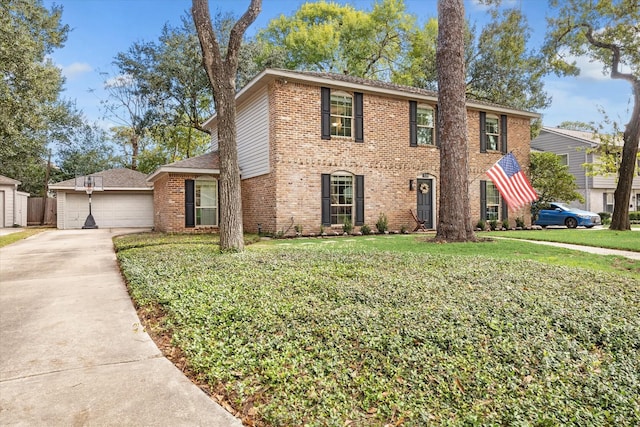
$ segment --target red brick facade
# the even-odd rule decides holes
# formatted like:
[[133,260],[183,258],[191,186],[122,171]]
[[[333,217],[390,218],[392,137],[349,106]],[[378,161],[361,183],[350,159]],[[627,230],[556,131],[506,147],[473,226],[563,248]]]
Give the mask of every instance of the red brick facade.
[[[398,230],[403,226],[411,230],[416,226],[409,209],[416,210],[418,188],[415,184],[420,177],[433,178],[435,193],[433,211],[433,226],[437,226],[439,179],[439,148],[435,146],[410,146],[409,105],[411,93],[359,89],[363,94],[363,120],[364,142],[355,142],[354,138],[336,137],[326,140],[321,138],[321,85],[314,81],[274,78],[264,82],[268,85],[269,173],[242,180],[243,219],[245,231],[273,233],[283,232],[294,234],[294,225],[301,225],[304,233],[319,233],[321,224],[321,175],[342,172],[364,176],[364,222],[373,229],[381,213],[387,215],[390,230]],[[168,174],[155,182],[156,229],[171,232],[195,232],[207,230],[184,228],[184,180],[195,178],[187,175]],[[497,152],[480,153],[480,104],[468,109],[468,127],[471,219],[474,225],[480,218],[480,182],[488,179],[484,173],[504,154]],[[528,174],[531,114],[487,105],[486,113],[507,115],[508,150],[513,152],[524,170]],[[526,208],[518,212],[509,212],[508,217],[512,225],[518,216],[528,219]],[[416,95],[416,101],[435,106],[435,102]],[[339,90],[349,92],[342,81]],[[342,226],[333,226],[337,232]],[[410,189],[412,179],[415,188]],[[330,86],[330,81],[322,85]]]

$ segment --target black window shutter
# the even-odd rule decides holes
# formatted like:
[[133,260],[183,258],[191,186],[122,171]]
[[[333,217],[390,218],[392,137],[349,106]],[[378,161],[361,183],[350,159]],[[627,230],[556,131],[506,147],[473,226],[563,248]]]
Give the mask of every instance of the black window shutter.
[[331,184],[331,174],[321,174],[321,222],[323,226],[330,226],[331,224]]
[[410,146],[413,147],[417,146],[417,101],[409,101],[409,122],[410,142]]
[[364,224],[364,175],[356,175],[355,192],[356,196],[355,201],[356,205],[355,218],[355,225],[360,226]]
[[438,137],[438,107],[437,104],[434,108],[434,133],[435,145],[440,148],[440,141]]
[[363,94],[358,92],[354,92],[354,106],[355,112],[354,116],[355,120],[355,142],[364,142],[363,116]]
[[482,180],[480,182],[480,204],[481,202],[480,211],[480,217],[482,221],[486,221],[487,219],[486,210],[487,212],[486,193],[487,182]]
[[486,142],[486,112],[480,112],[480,121],[479,125],[480,129],[480,152],[484,152],[483,153],[487,151]]
[[508,219],[508,206],[504,199],[500,195],[501,207],[501,219],[504,220]]
[[322,86],[321,91],[321,138],[325,140],[331,140],[331,102],[330,89]]
[[195,227],[195,180],[185,180],[185,227]]
[[500,122],[501,129],[500,131],[501,145],[501,149],[502,153],[506,154],[508,149],[507,144],[507,116],[505,115],[501,115]]

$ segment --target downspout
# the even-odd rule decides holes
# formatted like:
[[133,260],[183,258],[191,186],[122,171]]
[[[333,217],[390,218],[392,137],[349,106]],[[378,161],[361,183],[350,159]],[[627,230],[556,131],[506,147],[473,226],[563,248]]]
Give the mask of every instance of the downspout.
[[[587,211],[591,211],[590,200],[589,181],[591,177],[585,172],[585,210]],[[585,149],[585,164],[589,163],[588,162],[588,153]]]
[[14,184],[13,195],[13,224],[11,224],[11,227],[14,227],[17,223],[17,190],[18,184]]

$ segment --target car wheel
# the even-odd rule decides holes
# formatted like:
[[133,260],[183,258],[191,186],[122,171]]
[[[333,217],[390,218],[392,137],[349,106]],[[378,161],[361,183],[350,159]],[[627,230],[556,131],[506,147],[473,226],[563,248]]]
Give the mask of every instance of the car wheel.
[[594,227],[594,225],[589,225],[585,227],[589,229]]
[[567,218],[565,221],[565,225],[569,228],[576,228],[577,226],[577,220],[574,218]]

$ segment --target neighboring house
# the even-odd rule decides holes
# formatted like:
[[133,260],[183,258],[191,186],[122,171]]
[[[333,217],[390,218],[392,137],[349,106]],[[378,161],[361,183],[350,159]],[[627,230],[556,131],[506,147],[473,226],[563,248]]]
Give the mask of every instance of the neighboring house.
[[[598,155],[587,151],[598,146],[599,141],[594,133],[590,132],[561,129],[557,128],[543,127],[538,137],[531,142],[532,149],[554,153],[560,156],[562,163],[568,166],[570,173],[575,176],[579,193],[585,198],[584,204],[578,201],[570,202],[571,206],[594,212],[613,212],[614,204],[614,193],[617,184],[615,175],[605,176],[587,176],[584,164],[598,162]],[[636,175],[633,181],[630,203],[630,210],[640,210],[640,177]],[[640,167],[636,170],[640,171]]]
[[[382,213],[387,216],[390,229],[414,228],[413,209],[429,229],[437,225],[440,152],[436,129],[437,94],[430,91],[343,75],[268,69],[262,72],[237,94],[237,145],[241,174],[244,230],[248,232],[294,232],[294,225],[302,226],[304,232],[339,231],[347,220],[357,227],[366,224],[373,227]],[[470,172],[469,184],[472,220],[509,218],[512,224],[518,215],[528,220],[527,208],[510,213],[485,173],[505,153],[513,151],[524,171],[528,172],[530,148],[530,121],[540,115],[488,103],[470,100],[467,104]],[[219,220],[218,200],[217,119],[215,115],[206,124],[212,131],[212,154],[161,167],[148,178],[155,188],[155,229],[167,232],[197,232],[217,227]]]
[[[94,173],[88,176],[98,177],[103,187],[103,191],[94,191],[91,196],[92,212],[96,225],[100,228],[127,227],[153,227],[153,187],[146,182],[146,175],[137,171],[123,168],[117,168]],[[77,179],[72,179],[50,185],[50,190],[55,191],[57,202],[57,228],[62,229],[77,229],[82,228],[89,213],[89,197],[82,186],[84,176]]]
[[0,175],[0,227],[27,226],[28,193],[18,191],[17,189],[21,182],[17,180]]

